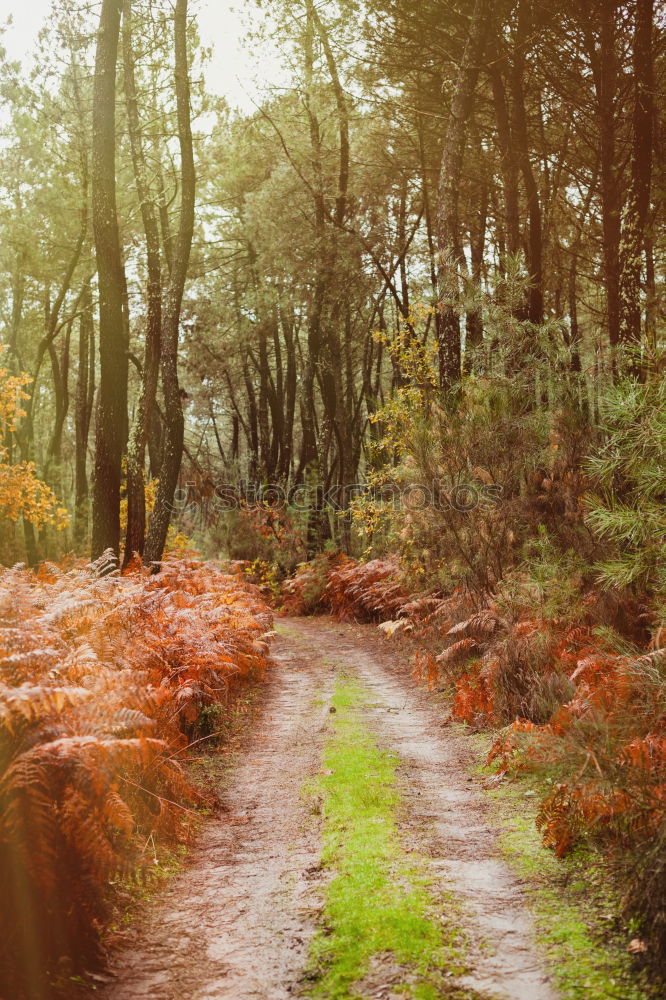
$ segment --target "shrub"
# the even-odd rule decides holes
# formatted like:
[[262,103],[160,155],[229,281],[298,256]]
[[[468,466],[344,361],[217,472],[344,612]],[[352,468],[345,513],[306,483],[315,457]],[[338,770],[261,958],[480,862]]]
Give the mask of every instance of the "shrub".
[[378,621],[395,618],[408,600],[408,595],[398,561],[377,559],[363,564],[348,561],[330,571],[324,597],[333,615],[341,620],[351,619],[363,622]]
[[[448,635],[456,641],[437,659],[455,685],[455,696],[452,710],[454,717],[473,725],[497,725],[521,718],[536,723],[548,721],[554,712],[573,695],[573,688],[558,658],[558,640],[551,623],[542,619],[525,619],[511,624],[491,609],[478,613],[450,629]],[[463,671],[452,671],[452,667],[462,664],[471,658],[473,662]]]
[[283,610],[286,614],[301,615],[312,615],[329,609],[329,597],[327,589],[331,573],[342,567],[352,565],[352,561],[342,554],[322,553],[309,562],[300,564],[294,576],[284,582],[282,590]]
[[410,334],[396,338],[388,345],[397,366],[404,372],[404,384],[374,419],[383,435],[376,450],[369,494],[354,503],[355,518],[372,533],[388,540],[388,549],[399,553],[412,578],[427,586],[450,592],[460,585],[471,592],[481,607],[505,576],[521,560],[525,547],[543,524],[559,549],[574,549],[589,558],[595,551],[595,542],[584,527],[581,497],[589,485],[580,465],[592,437],[582,377],[572,370],[559,330],[554,326],[538,330],[517,321],[504,305],[487,304],[487,345],[473,364],[455,399],[442,400],[438,390],[437,359]]
[[257,503],[243,506],[239,509],[217,514],[215,524],[208,527],[201,540],[202,548],[206,555],[228,558],[232,560],[252,563],[256,561],[276,565],[282,575],[294,573],[296,566],[306,557],[305,526],[300,523],[298,514],[286,508]]
[[576,658],[561,648],[562,661],[573,669],[569,678],[575,690],[571,699],[553,714],[547,725],[537,726],[522,720],[513,724],[496,742],[488,759],[502,770],[529,769],[548,778],[552,789],[541,803],[538,822],[546,843],[561,857],[583,838],[602,846],[626,887],[625,903],[629,915],[635,918],[650,941],[651,958],[657,966],[666,956],[666,866],[663,861],[666,852],[666,706],[665,650],[641,656],[614,655],[599,648],[583,647]]

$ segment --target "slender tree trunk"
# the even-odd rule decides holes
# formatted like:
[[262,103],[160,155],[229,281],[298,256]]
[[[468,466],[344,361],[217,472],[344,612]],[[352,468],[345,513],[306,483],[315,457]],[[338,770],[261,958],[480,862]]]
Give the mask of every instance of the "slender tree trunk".
[[572,370],[577,373],[581,373],[580,343],[581,339],[578,315],[578,298],[577,287],[578,257],[574,251],[570,264],[568,292],[570,325],[569,345],[571,349],[571,362]]
[[209,399],[209,411],[210,417],[219,454],[226,469],[228,465],[228,461],[225,450],[223,446],[218,427],[215,415],[213,401]]
[[150,522],[144,555],[144,563],[156,565],[161,560],[165,545],[182,458],[184,439],[184,420],[178,373],[178,347],[180,316],[194,229],[195,195],[195,173],[190,115],[190,90],[187,45],[187,0],[177,0],[174,14],[175,80],[179,140],[181,159],[181,202],[179,227],[163,315],[161,362],[161,369],[165,406],[165,427],[164,450],[155,505]]
[[132,0],[125,0],[123,19],[123,40],[124,78],[128,125],[134,174],[146,242],[147,266],[147,313],[143,373],[134,422],[130,436],[127,458],[127,490],[128,514],[124,561],[126,566],[136,553],[142,557],[144,552],[146,523],[145,484],[145,460],[151,420],[154,415],[159,374],[162,316],[162,283],[159,228],[150,190],[138,108],[132,33]]
[[647,342],[652,352],[656,347],[657,341],[658,305],[658,295],[657,291],[654,240],[650,226],[646,232],[645,246],[646,262],[646,292],[645,314]]
[[232,432],[231,455],[232,461],[237,463],[239,460],[240,425],[238,414],[233,414],[232,419]]
[[274,346],[275,368],[275,380],[271,372],[267,356],[265,360],[267,367],[267,392],[271,418],[270,443],[268,466],[268,478],[273,482],[278,474],[281,451],[284,440],[284,405],[285,401],[283,383],[282,363],[277,308],[272,306],[270,319],[271,339]]
[[516,152],[511,133],[509,105],[502,70],[507,61],[498,54],[490,64],[489,69],[493,92],[496,127],[497,144],[500,156],[506,239],[506,251],[514,257],[520,249],[519,182],[518,183],[519,170],[516,158]]
[[528,297],[527,319],[538,325],[543,322],[544,308],[543,285],[543,219],[539,189],[530,157],[530,144],[525,103],[525,55],[532,29],[530,0],[521,0],[518,15],[518,24],[511,75],[512,105],[512,134],[525,187],[529,215],[528,268],[531,282]]
[[[481,141],[477,135],[475,143],[480,175],[478,189],[475,193],[479,205],[473,212],[470,230],[470,253],[472,272],[472,278],[478,292],[481,292],[484,272],[484,261],[489,204],[489,187],[485,153]],[[468,311],[466,319],[466,339],[465,366],[467,370],[474,353],[483,343],[484,330],[482,312],[480,308],[473,308]]]
[[267,348],[267,340],[268,332],[266,328],[266,320],[260,323],[259,336],[259,354],[258,363],[254,364],[257,369],[259,380],[258,418],[260,453],[260,467],[262,479],[267,480],[271,478],[271,445],[269,411],[270,383],[271,379]]
[[440,387],[448,391],[459,382],[461,374],[461,341],[460,318],[456,299],[459,282],[459,269],[464,263],[460,241],[459,195],[468,124],[472,110],[475,91],[491,19],[492,0],[476,0],[444,140],[440,174],[437,216],[438,268],[438,285],[439,295],[437,324]]
[[639,343],[641,339],[641,278],[646,226],[650,207],[653,149],[654,95],[654,0],[636,0],[633,70],[635,92],[634,101],[630,191],[624,213],[625,222],[622,235],[621,260],[620,340]]
[[272,338],[275,361],[275,383],[271,391],[272,431],[271,450],[271,461],[278,481],[282,481],[283,454],[288,448],[285,430],[286,408],[286,402],[282,343],[281,336],[279,303],[277,301],[272,308]]
[[[345,429],[345,413],[341,358],[342,351],[339,333],[340,317],[340,302],[336,301],[327,327],[325,339],[325,357],[320,380],[327,421],[336,442],[338,483],[344,485],[348,471],[347,467],[349,459]],[[350,164],[349,113],[348,105],[327,31],[317,11],[317,5],[311,4],[311,11],[323,49],[335,97],[339,140],[338,181],[333,222],[336,228],[343,228],[347,211]],[[337,250],[334,241],[327,252],[327,284],[333,279]],[[336,468],[332,461],[328,466],[326,481],[327,488]],[[329,522],[324,514],[324,527]]]
[[407,254],[402,252],[407,243],[407,208],[408,188],[407,177],[405,176],[401,179],[397,222],[397,241],[400,252],[399,269],[401,298],[406,312],[410,310],[409,285],[407,270]]
[[70,397],[69,392],[69,364],[71,337],[73,319],[66,326],[61,355],[59,358],[54,343],[49,344],[49,353],[51,361],[55,409],[53,425],[47,449],[44,478],[58,494],[62,494],[62,439],[65,421],[69,410]]
[[599,109],[601,170],[601,200],[602,204],[604,273],[607,297],[607,319],[609,339],[612,349],[620,340],[620,263],[621,197],[617,166],[617,123],[618,67],[616,24],[617,3],[613,0],[600,0],[600,43],[599,50],[592,44],[590,53],[595,69],[595,83]]
[[[234,413],[234,417],[232,421],[232,460],[238,462],[240,459],[240,431],[242,428],[246,441],[250,442],[250,431],[247,422],[243,416],[240,406],[237,400],[233,382],[228,369],[224,368],[224,375],[227,385],[230,400]],[[246,363],[243,361],[243,366],[244,378],[246,371]]]
[[258,477],[261,463],[260,455],[259,409],[257,402],[255,389],[246,360],[243,360],[243,378],[247,399],[247,420],[244,424],[248,449],[250,456],[248,474],[251,480],[255,481]]
[[285,393],[285,402],[284,406],[285,418],[285,427],[279,475],[282,481],[287,481],[290,475],[293,455],[293,441],[297,388],[297,371],[295,335],[292,309],[287,317],[285,308],[280,310],[281,324],[284,338],[286,355],[286,364],[284,381]]
[[424,215],[429,255],[429,274],[434,300],[437,301],[438,290],[435,242],[433,227],[433,216],[425,144],[422,116],[418,114],[416,125],[418,135],[419,161],[423,199]]
[[[305,102],[308,119],[313,181],[312,187],[314,206],[316,251],[314,284],[308,316],[307,356],[302,383],[302,426],[301,473],[305,474],[310,469],[317,468],[317,479],[321,474],[322,452],[317,440],[315,387],[317,382],[322,380],[323,318],[326,289],[326,211],[324,189],[320,124],[313,105],[314,47],[315,14],[313,0],[307,0],[306,7],[307,12],[304,50],[305,60]],[[316,524],[311,515],[308,533],[312,540],[316,535]],[[314,553],[314,542],[309,548]]]
[[93,112],[92,186],[93,204],[93,225],[98,271],[100,322],[100,381],[96,420],[95,464],[92,515],[92,558],[96,558],[109,548],[119,555],[120,525],[121,462],[126,441],[127,415],[128,350],[124,310],[124,270],[121,252],[116,201],[115,156],[116,143],[115,124],[116,70],[122,0],[102,0],[95,66]]
[[94,392],[94,324],[91,288],[89,280],[85,285],[81,303],[81,313],[79,324],[78,366],[75,401],[75,495],[74,538],[77,549],[84,548],[88,533],[88,496],[87,453]]

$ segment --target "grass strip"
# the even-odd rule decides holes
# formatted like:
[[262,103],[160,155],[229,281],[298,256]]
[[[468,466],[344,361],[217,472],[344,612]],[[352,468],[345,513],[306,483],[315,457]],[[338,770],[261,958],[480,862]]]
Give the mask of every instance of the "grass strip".
[[455,984],[454,977],[465,971],[461,934],[453,919],[449,925],[441,915],[442,903],[455,912],[453,900],[434,899],[425,859],[403,847],[398,829],[400,796],[397,779],[397,758],[381,749],[363,721],[361,710],[368,695],[355,680],[339,678],[332,702],[331,735],[324,752],[324,774],[306,789],[321,804],[324,818],[322,864],[335,872],[325,891],[323,925],[312,944],[310,996],[335,1000],[360,995],[352,990],[367,974],[389,975],[392,989],[416,1000],[433,1000],[444,997],[454,1000],[471,1000],[479,995]]

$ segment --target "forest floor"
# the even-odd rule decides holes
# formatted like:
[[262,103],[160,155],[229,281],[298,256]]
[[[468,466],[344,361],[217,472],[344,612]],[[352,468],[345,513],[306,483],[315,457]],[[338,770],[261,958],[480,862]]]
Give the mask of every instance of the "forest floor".
[[[432,697],[413,683],[398,652],[371,627],[338,624],[328,619],[278,619],[274,669],[249,738],[225,776],[222,792],[224,815],[207,823],[187,864],[131,927],[131,940],[114,954],[108,983],[95,989],[94,996],[110,1000],[277,1000],[302,996],[329,998],[343,997],[472,1000],[554,1000],[559,996],[553,967],[546,964],[526,879],[507,861],[501,826],[478,773],[474,741],[446,722]],[[580,996],[611,996],[582,981]]]

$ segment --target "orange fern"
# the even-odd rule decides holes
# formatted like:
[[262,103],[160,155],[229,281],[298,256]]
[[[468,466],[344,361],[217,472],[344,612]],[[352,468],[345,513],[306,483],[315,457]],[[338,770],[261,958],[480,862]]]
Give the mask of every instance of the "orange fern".
[[0,572],[0,882],[7,888],[0,917],[0,995],[18,996],[28,977],[45,976],[62,955],[90,964],[98,957],[100,928],[106,912],[107,882],[114,873],[131,871],[144,862],[145,843],[159,838],[182,842],[192,835],[199,805],[214,803],[193,786],[182,762],[189,741],[209,727],[207,709],[213,706],[222,714],[228,711],[239,684],[262,676],[268,664],[267,632],[271,629],[271,615],[256,589],[215,565],[170,558],[159,576],[149,576],[141,568],[125,575],[97,576],[81,563],[66,568],[44,563],[35,575],[20,568]]

